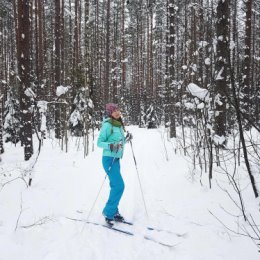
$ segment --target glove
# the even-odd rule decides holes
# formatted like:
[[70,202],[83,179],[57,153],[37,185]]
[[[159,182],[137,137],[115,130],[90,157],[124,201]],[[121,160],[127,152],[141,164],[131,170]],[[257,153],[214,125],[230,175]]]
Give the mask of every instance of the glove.
[[127,132],[127,134],[125,138],[125,141],[128,142],[132,140],[133,139],[133,135],[129,132]]
[[115,143],[117,144],[112,144],[108,145],[110,146],[110,151],[113,152],[117,152],[121,149],[122,149],[123,146],[122,143]]

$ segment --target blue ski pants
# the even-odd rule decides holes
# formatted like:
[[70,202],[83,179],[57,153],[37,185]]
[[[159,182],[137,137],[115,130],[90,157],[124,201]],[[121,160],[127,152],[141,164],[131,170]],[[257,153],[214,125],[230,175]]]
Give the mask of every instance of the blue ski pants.
[[103,167],[109,179],[110,183],[110,192],[109,197],[104,209],[103,210],[103,215],[104,215],[108,218],[113,219],[113,218],[118,211],[118,205],[123,193],[124,189],[124,182],[121,175],[120,170],[120,160],[121,159],[112,157],[106,156],[102,156],[102,161]]

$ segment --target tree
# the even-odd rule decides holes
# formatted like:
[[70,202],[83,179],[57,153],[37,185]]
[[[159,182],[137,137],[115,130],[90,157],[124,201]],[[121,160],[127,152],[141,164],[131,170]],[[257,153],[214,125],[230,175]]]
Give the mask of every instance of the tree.
[[251,78],[252,80],[251,74],[252,62],[251,64],[252,57],[251,59],[252,47],[252,0],[248,0],[247,2],[246,0],[246,10],[245,31],[245,42],[244,46],[243,71],[242,79],[243,89],[244,98],[243,99],[245,112],[246,110],[250,117],[251,114],[252,116],[252,99],[251,95],[253,91],[252,90],[253,88],[251,84]]
[[110,0],[107,0],[107,6],[106,11],[107,9],[106,16],[106,51],[105,58],[106,62],[105,69],[105,74],[104,91],[104,99],[105,103],[106,103],[111,100],[110,87],[110,76],[109,78],[110,72],[110,32]]
[[167,98],[168,96],[166,107],[167,107],[166,112],[167,117],[169,117],[170,129],[170,138],[175,137],[176,137],[176,117],[175,112],[176,94],[176,90],[175,67],[175,51],[176,53],[175,40],[176,35],[175,28],[175,20],[176,14],[175,9],[176,11],[175,1],[173,0],[169,0],[167,8],[168,8],[168,21],[167,50],[167,67],[166,80],[166,84]]
[[45,70],[44,72],[45,67],[44,62],[44,38],[43,40],[44,34],[44,30],[43,25],[45,21],[44,20],[43,13],[44,1],[40,0],[35,0],[35,47],[36,51],[35,54],[36,60],[35,58],[36,74],[36,78],[37,94],[38,100],[45,100],[46,98],[46,91],[43,79],[44,75]]
[[[60,4],[60,0],[55,0],[55,82],[54,86],[57,88],[61,83],[61,75],[60,50],[60,24],[61,20],[60,17],[61,11]],[[55,105],[55,137],[59,139],[62,137],[61,132],[61,117],[60,104],[57,102]]]
[[218,136],[226,136],[226,103],[225,94],[228,88],[228,83],[230,79],[228,72],[229,47],[229,1],[225,1],[219,0],[217,7],[217,15],[216,30],[217,44],[216,48],[217,52],[216,57],[215,80],[216,81],[215,94],[215,114],[216,112],[215,119],[215,131]]
[[[24,156],[25,160],[29,160],[33,153],[32,132],[32,116],[30,108],[31,108],[31,99],[30,76],[30,23],[29,14],[30,0],[18,0],[18,26],[17,33],[18,31],[17,41],[17,50],[18,72],[20,80],[19,89],[20,101],[21,123],[21,139],[24,146]],[[14,6],[16,3],[14,0]]]

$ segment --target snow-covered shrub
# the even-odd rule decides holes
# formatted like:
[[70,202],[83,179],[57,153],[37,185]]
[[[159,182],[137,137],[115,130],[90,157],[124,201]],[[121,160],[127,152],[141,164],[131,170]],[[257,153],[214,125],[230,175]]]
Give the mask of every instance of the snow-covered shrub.
[[11,92],[8,92],[7,99],[5,103],[4,122],[4,141],[7,142],[11,142],[16,144],[20,139],[20,125],[19,106],[19,102],[13,96]]
[[81,136],[83,135],[84,127],[84,120],[88,121],[89,120],[91,119],[91,115],[90,112],[93,108],[93,103],[91,99],[86,97],[84,88],[81,88],[77,94],[76,95],[73,101],[73,105],[72,112],[69,119],[69,125],[71,130],[73,134],[77,136]]
[[144,119],[145,124],[148,129],[157,128],[158,126],[158,118],[155,110],[153,105],[150,105],[145,114],[143,119]]

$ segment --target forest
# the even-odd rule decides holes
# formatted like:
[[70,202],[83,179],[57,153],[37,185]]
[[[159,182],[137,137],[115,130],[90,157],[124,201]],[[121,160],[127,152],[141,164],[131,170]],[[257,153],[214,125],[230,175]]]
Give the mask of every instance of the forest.
[[[126,126],[133,125],[146,129],[166,128],[168,139],[174,140],[174,153],[180,153],[189,158],[192,168],[192,174],[197,174],[199,179],[206,176],[210,189],[213,184],[214,174],[225,173],[237,195],[239,208],[244,219],[252,227],[244,233],[259,244],[260,232],[254,218],[248,216],[236,172],[242,167],[246,173],[246,181],[260,209],[259,193],[260,185],[260,119],[259,106],[260,100],[260,0],[79,0],[0,0],[0,157],[4,163],[5,146],[23,147],[23,156],[25,161],[35,160],[34,166],[40,154],[43,143],[50,137],[58,141],[62,151],[68,152],[70,138],[76,137],[82,139],[84,157],[88,156],[94,148],[90,145],[95,132],[101,125],[105,104],[111,102],[119,104]],[[32,176],[28,175],[24,177],[29,186],[33,184]]]

